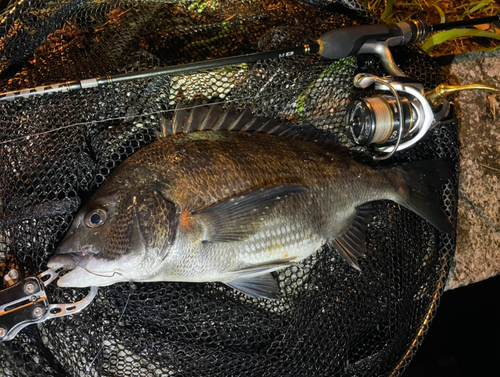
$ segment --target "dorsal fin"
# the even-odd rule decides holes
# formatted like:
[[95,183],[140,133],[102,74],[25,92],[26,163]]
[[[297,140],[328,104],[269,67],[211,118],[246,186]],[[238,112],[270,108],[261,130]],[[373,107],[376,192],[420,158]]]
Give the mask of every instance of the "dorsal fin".
[[243,132],[253,132],[260,128],[267,120],[263,118],[259,117],[255,117],[249,121],[241,130]]
[[250,120],[254,118],[254,116],[251,111],[251,110],[247,108],[242,112],[236,120],[232,123],[230,125],[227,130],[236,131],[241,131],[241,130]]
[[205,107],[195,107],[189,114],[189,115],[185,121],[183,128],[182,126],[182,131],[185,133],[196,132],[210,110]]
[[255,132],[260,133],[267,133],[279,124],[279,122],[274,120],[265,120],[267,121],[260,126]]
[[173,123],[172,128],[171,134],[174,134],[181,133],[186,119],[188,118],[188,112],[182,109],[178,106],[174,113]]
[[211,130],[216,122],[224,112],[223,108],[220,106],[211,106],[210,109],[209,113],[208,113],[203,121],[200,125],[198,129],[200,131],[207,130]]
[[221,105],[212,105],[209,107],[195,107],[188,113],[185,105],[179,104],[176,108],[172,124],[168,125],[162,124],[164,135],[202,131],[224,131],[266,133],[283,137],[304,140],[327,148],[336,152],[343,151],[347,151],[347,148],[341,147],[336,136],[332,133],[320,130],[310,125],[306,125],[296,126],[275,120],[269,120],[259,116],[254,116],[249,108],[239,113],[233,104],[228,109],[224,111]]
[[219,118],[215,123],[212,129],[213,130],[215,131],[226,130],[229,126],[231,124],[237,119],[237,111],[233,104],[219,117]]

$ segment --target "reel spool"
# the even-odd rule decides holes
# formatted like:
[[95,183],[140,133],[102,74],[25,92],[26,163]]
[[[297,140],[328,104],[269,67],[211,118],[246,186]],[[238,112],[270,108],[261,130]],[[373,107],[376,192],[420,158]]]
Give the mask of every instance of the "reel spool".
[[403,124],[401,125],[399,116],[395,116],[398,112],[397,100],[392,96],[377,95],[377,96],[356,99],[349,104],[347,108],[347,117],[346,121],[350,126],[350,133],[355,143],[362,146],[366,146],[370,144],[385,145],[391,145],[397,141],[399,132],[402,132],[402,140],[408,138],[411,132],[415,130],[417,112],[416,105],[406,98],[400,98],[403,110]]

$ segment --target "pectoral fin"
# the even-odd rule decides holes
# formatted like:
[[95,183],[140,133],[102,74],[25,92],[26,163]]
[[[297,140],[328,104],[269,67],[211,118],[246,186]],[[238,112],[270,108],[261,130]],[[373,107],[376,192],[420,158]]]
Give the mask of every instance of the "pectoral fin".
[[299,194],[307,190],[307,188],[299,184],[282,184],[255,190],[230,198],[199,211],[193,214],[193,220],[200,223],[204,227],[205,231],[203,242],[222,242],[241,241],[246,239],[251,235],[256,233],[268,215],[271,208],[278,203],[285,201],[289,197]]
[[347,232],[331,241],[332,244],[342,257],[348,263],[357,270],[361,271],[358,261],[358,259],[365,256],[366,250],[366,237],[367,225],[373,218],[374,211],[373,206],[369,203],[365,204],[365,205],[358,207],[355,217],[352,222],[350,227]]

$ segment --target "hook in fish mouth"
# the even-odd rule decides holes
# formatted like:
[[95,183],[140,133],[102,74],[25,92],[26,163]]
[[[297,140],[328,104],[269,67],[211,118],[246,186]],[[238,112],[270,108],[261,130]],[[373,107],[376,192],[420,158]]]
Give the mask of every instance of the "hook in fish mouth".
[[124,275],[119,272],[115,271],[110,275],[101,274],[94,272],[91,271],[85,268],[83,268],[84,270],[90,274],[100,277],[111,278],[117,275],[123,276]]

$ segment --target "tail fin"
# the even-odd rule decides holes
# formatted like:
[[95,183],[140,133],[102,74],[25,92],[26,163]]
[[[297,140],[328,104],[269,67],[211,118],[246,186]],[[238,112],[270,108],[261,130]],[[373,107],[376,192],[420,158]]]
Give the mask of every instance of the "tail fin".
[[[441,231],[447,233],[452,233],[454,229],[441,207],[438,199],[435,193],[452,175],[455,170],[455,165],[452,161],[441,159],[424,161],[417,161],[405,163],[391,169],[386,172],[394,171],[400,177],[402,175],[407,187],[399,190],[399,197],[396,201],[400,204],[416,213],[425,219]],[[386,174],[392,182],[391,174]]]

